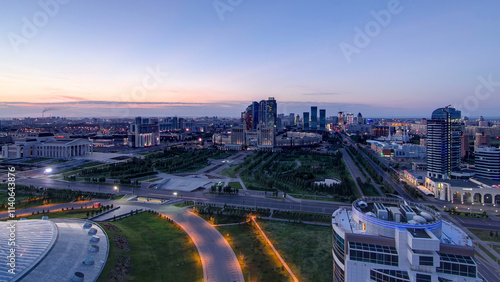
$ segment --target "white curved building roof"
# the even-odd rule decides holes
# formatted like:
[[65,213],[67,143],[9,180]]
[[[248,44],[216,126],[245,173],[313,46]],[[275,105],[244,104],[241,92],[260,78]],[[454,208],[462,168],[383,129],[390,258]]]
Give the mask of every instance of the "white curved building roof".
[[[0,236],[3,240],[0,244],[0,281],[16,280],[30,270],[32,266],[39,262],[44,257],[54,244],[57,238],[58,230],[56,226],[53,222],[46,220],[25,220],[21,221],[14,221],[0,222]],[[15,274],[9,273],[8,259],[7,257],[10,253],[10,248],[15,248],[16,257],[15,260]],[[14,224],[16,229],[15,236],[15,242],[16,246],[9,246],[7,238],[11,235],[8,227]]]

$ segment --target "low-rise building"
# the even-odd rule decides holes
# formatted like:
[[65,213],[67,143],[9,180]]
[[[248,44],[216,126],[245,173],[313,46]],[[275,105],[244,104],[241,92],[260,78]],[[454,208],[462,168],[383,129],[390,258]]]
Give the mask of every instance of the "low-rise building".
[[39,157],[50,158],[70,159],[73,157],[85,155],[93,152],[93,147],[92,142],[86,139],[71,139],[55,138],[52,133],[36,133],[39,135],[32,135],[32,134],[25,138],[17,140],[14,144],[2,146],[2,158],[37,158]]

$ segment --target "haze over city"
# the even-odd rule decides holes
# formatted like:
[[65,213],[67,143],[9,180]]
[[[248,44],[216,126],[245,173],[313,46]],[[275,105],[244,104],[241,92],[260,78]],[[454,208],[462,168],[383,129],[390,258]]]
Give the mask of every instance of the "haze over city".
[[313,3],[298,1],[149,1],[142,2],[130,1],[61,1],[51,5],[44,5],[31,1],[9,1],[2,4],[0,23],[1,45],[0,62],[0,117],[47,116],[161,116],[168,115],[191,116],[239,116],[243,108],[252,100],[272,96],[279,100],[278,113],[303,112],[313,104],[318,104],[332,114],[338,111],[359,112],[371,117],[428,117],[433,109],[451,104],[472,117],[498,117],[500,69],[497,58],[500,45],[498,9],[498,1],[469,2],[401,1],[366,1],[358,2],[342,1]]

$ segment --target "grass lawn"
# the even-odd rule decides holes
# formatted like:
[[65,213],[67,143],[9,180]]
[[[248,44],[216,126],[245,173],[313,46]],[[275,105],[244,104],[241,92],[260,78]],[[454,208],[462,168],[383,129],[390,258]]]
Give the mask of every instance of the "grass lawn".
[[164,180],[163,179],[162,177],[157,177],[159,178],[154,178],[146,181],[144,182],[149,182],[150,183],[155,182],[160,180]]
[[301,277],[300,281],[331,281],[333,277],[333,259],[331,251],[332,245],[332,234],[331,227],[282,222],[260,220],[259,224],[284,259],[289,265],[296,276]]
[[242,225],[224,226],[216,227],[227,240],[233,249],[237,257],[244,275],[245,281],[259,281],[270,282],[291,281],[287,278],[288,273],[284,268],[283,270],[281,264],[270,247],[262,241],[261,236],[257,229],[249,224],[240,224]]
[[104,164],[104,163],[96,161],[92,161],[94,162],[90,162],[79,166],[76,168],[82,168],[91,167]]
[[[469,228],[469,230],[482,240],[485,241],[500,242],[500,237],[496,235],[499,234],[495,231],[485,230],[481,229],[477,229]],[[490,235],[491,235],[490,232],[493,232],[493,236],[491,238]]]
[[[29,202],[22,202],[18,203],[16,202],[15,205],[16,210],[21,209],[40,206],[42,205],[49,204],[53,204],[68,203],[72,201],[74,199],[58,198],[52,198],[48,200],[46,199],[42,199],[36,200]],[[28,198],[20,195],[16,195],[16,201],[23,199],[24,198],[25,199]],[[4,203],[6,206],[6,208],[2,209],[0,207],[0,211],[6,211],[7,209],[7,199],[6,197]],[[33,198],[33,195],[29,195],[32,196]]]
[[[1,191],[0,194],[0,204],[8,204],[8,200],[9,196],[7,191]],[[26,199],[30,196],[33,196],[31,195],[27,195],[19,193],[16,193],[15,197],[16,203],[17,206],[17,201],[22,201]]]
[[69,161],[67,160],[56,160],[50,163],[51,164],[59,164],[64,163]]
[[179,281],[203,281],[203,272],[200,258],[194,244],[185,232],[175,224],[153,214],[145,212],[111,223],[102,223],[108,235],[111,246],[108,260],[98,281]]
[[18,218],[37,219],[41,219],[43,215],[44,216],[48,216],[50,218],[48,219],[61,218],[79,218],[83,219],[87,218],[87,212],[96,211],[100,210],[97,208],[90,208],[86,209],[80,209],[51,212],[42,214],[38,214],[26,216],[22,216]]
[[228,176],[232,178],[236,178],[237,169],[242,169],[239,166],[236,165],[232,166],[231,166],[225,169],[218,173],[221,175],[225,175]]
[[483,251],[492,259],[495,261],[497,261],[497,258],[489,251],[484,247],[483,246],[483,245],[476,243],[476,247],[477,246]]
[[138,178],[136,178],[133,180],[142,181],[154,179],[161,179],[163,178],[158,178],[158,176],[156,175],[151,175],[153,176],[149,176]]
[[23,162],[25,163],[35,163],[42,162],[50,159],[48,158],[35,158],[37,159],[33,159],[25,161]]
[[228,186],[234,189],[243,189],[243,188],[239,182],[230,182],[229,181]]
[[174,206],[179,207],[184,207],[194,205],[194,202],[192,201],[186,201],[184,202],[179,204],[175,204]]
[[496,252],[500,254],[500,246],[498,245],[490,245],[490,247],[492,247]]
[[376,189],[372,184],[365,184],[367,183],[360,185],[361,188],[365,196],[374,196],[379,197],[381,196]]

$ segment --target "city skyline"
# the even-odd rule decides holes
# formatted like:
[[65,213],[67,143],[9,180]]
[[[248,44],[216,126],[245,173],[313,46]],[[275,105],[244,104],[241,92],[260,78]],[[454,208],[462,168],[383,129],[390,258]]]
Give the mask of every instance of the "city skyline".
[[94,116],[206,116],[238,116],[248,103],[261,97],[275,97],[278,102],[278,113],[302,112],[313,106],[326,108],[328,117],[340,111],[358,113],[373,117],[427,117],[430,110],[450,104],[462,110],[464,116],[497,117],[494,105],[500,103],[499,91],[500,69],[493,56],[500,45],[500,39],[490,35],[498,32],[499,20],[494,13],[499,4],[491,0],[480,6],[466,1],[456,2],[451,6],[444,3],[399,1],[366,2],[361,6],[350,3],[306,3],[277,1],[273,2],[223,1],[197,3],[150,1],[138,4],[131,1],[116,3],[60,1],[8,2],[2,4],[4,13],[0,20],[1,47],[0,94],[1,117],[41,116],[43,111],[50,115],[73,117]]

